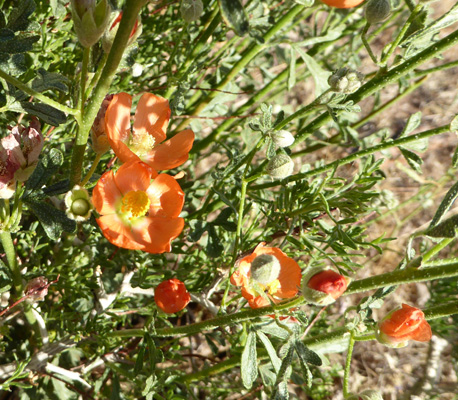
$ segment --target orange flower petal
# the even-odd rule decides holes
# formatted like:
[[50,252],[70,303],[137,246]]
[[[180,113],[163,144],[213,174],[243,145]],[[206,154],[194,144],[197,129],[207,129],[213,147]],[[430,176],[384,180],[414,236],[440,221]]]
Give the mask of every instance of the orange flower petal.
[[184,203],[184,193],[180,186],[172,176],[165,174],[159,174],[149,187],[147,191],[148,196],[151,202],[150,211],[150,216],[155,216],[177,218],[181,211]]
[[194,140],[194,134],[192,130],[187,129],[179,133],[170,139],[156,146],[143,160],[145,162],[157,170],[165,170],[172,169],[184,163],[188,159],[190,148],[191,150]]
[[135,240],[131,230],[129,227],[124,225],[117,215],[112,214],[102,216],[96,220],[101,229],[103,234],[107,239],[111,243],[116,246],[128,249],[135,250],[141,250],[144,246],[143,244],[139,243]]
[[140,99],[136,110],[133,128],[134,133],[139,134],[143,134],[146,132],[153,136],[158,144],[165,140],[167,127],[169,122],[171,112],[168,100],[150,93],[144,93]]
[[145,246],[141,249],[144,251],[155,254],[167,252],[171,251],[171,241],[180,235],[184,227],[184,218],[179,218],[152,217],[150,218],[146,218],[148,221],[147,229],[138,230],[135,226],[133,230],[136,238],[141,239],[138,235],[142,234],[141,238],[145,240]]
[[116,185],[122,194],[137,190],[146,191],[151,183],[151,178],[158,174],[150,167],[141,161],[134,161],[123,164],[118,170],[114,178]]
[[102,175],[94,189],[92,195],[92,201],[97,212],[102,215],[113,214],[116,212],[114,207],[116,203],[122,196],[122,194],[116,185],[114,179],[114,175],[112,171],[108,171]]
[[129,150],[125,143],[129,140],[130,133],[131,117],[130,117],[132,102],[132,98],[129,94],[122,92],[114,96],[105,113],[105,131],[110,145],[118,157],[122,162],[126,162],[132,158],[138,158],[134,153]]
[[431,340],[432,334],[431,328],[429,324],[426,320],[423,320],[418,327],[416,331],[412,333],[411,339],[415,340],[416,341],[425,342]]

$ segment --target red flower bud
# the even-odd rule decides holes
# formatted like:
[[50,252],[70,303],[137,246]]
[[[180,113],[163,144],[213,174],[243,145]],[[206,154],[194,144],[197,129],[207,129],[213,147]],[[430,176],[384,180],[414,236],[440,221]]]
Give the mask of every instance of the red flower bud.
[[330,295],[335,299],[341,296],[343,292],[347,289],[347,281],[345,277],[332,270],[325,270],[310,278],[308,282],[307,286],[312,289],[323,292]]
[[166,313],[172,314],[184,309],[191,299],[190,295],[185,286],[184,283],[177,279],[169,279],[171,280],[164,281],[159,284],[155,290],[155,294],[154,298],[157,305],[160,309]]
[[406,346],[408,340],[412,340],[416,341],[425,342],[430,340],[432,336],[431,327],[425,319],[424,314],[421,310],[402,303],[402,308],[393,311],[386,316],[383,320],[379,322],[379,328],[377,332],[377,337],[380,342],[388,346],[397,348]]
[[333,303],[346,290],[350,279],[327,267],[314,267],[306,270],[302,283],[302,295],[310,303],[321,306],[325,306]]

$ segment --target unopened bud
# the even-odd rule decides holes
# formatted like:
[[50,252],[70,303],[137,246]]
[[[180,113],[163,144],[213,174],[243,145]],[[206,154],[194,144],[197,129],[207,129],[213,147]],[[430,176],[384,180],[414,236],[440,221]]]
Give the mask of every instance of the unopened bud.
[[390,15],[391,11],[391,4],[390,0],[369,0],[366,4],[364,10],[365,17],[368,23],[373,24],[378,23],[383,21]]
[[328,83],[330,86],[332,91],[337,92],[348,94],[353,93],[361,87],[364,77],[364,75],[354,70],[350,69],[346,67],[343,67],[334,72],[328,79]]
[[272,178],[277,179],[283,179],[291,175],[293,171],[294,167],[294,162],[287,154],[281,153],[274,156],[269,162],[266,167],[266,171]]
[[272,140],[274,143],[276,145],[283,148],[283,147],[287,147],[291,146],[294,142],[294,137],[289,131],[283,130],[279,130],[281,131],[274,131],[271,135]]
[[275,256],[268,254],[261,254],[254,259],[251,265],[251,278],[257,282],[261,284],[265,285],[269,284],[278,278],[281,268],[280,262]]
[[302,282],[302,296],[309,302],[316,305],[325,306],[333,303],[347,288],[350,279],[327,267],[316,267],[310,269],[304,274]]
[[97,5],[95,0],[71,0],[72,16],[76,33],[80,42],[83,47],[88,48],[94,45],[101,37],[105,31],[110,17],[111,8],[107,1],[108,0],[101,0]]
[[95,120],[91,129],[91,135],[92,147],[97,154],[103,154],[108,151],[111,147],[106,134],[105,129],[105,117],[106,111],[113,98],[113,95],[107,95],[103,101]]
[[358,394],[351,394],[350,397],[347,397],[346,400],[383,400],[382,394],[378,391],[374,390],[366,390]]
[[182,16],[184,20],[188,23],[198,20],[202,14],[203,10],[203,5],[202,0],[182,0],[180,10]]
[[66,213],[69,218],[79,222],[87,220],[90,216],[93,207],[87,190],[77,185],[72,188],[72,190],[67,193],[64,200],[66,207]]

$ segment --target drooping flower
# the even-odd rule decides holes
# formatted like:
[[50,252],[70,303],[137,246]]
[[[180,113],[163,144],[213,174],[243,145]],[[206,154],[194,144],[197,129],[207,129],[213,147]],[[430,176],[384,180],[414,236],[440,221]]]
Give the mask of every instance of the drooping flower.
[[132,161],[122,165],[116,173],[109,171],[103,174],[93,191],[93,203],[96,210],[100,215],[97,222],[106,238],[113,244],[121,248],[142,250],[151,253],[161,253],[171,251],[171,241],[180,234],[184,226],[184,220],[178,216],[182,209],[184,201],[184,194],[181,188],[174,178],[166,174],[159,174],[151,167],[140,161]]
[[185,308],[191,299],[190,295],[185,286],[183,282],[179,280],[174,278],[162,282],[156,287],[155,292],[154,298],[156,303],[160,309],[166,313],[170,313],[170,314],[178,312]]
[[315,267],[308,270],[304,276],[302,286],[302,294],[306,300],[313,304],[324,306],[332,303],[346,291],[350,279],[329,268]]
[[150,93],[143,94],[139,101],[135,114],[133,126],[131,131],[131,114],[132,97],[128,94],[123,92],[114,96],[105,114],[105,129],[109,142],[115,153],[122,162],[126,162],[134,160],[141,160],[157,170],[166,170],[174,168],[184,163],[188,158],[188,154],[193,145],[194,137],[193,131],[189,129],[182,131],[170,139],[166,140],[166,131],[171,113],[168,100]]
[[276,303],[282,299],[293,298],[297,293],[299,289],[301,278],[301,270],[296,261],[289,257],[278,248],[274,247],[265,247],[262,242],[254,251],[253,253],[243,258],[239,261],[237,270],[233,273],[230,280],[232,284],[241,287],[242,296],[247,300],[251,308],[258,308],[268,306],[272,303]]
[[407,346],[409,340],[424,342],[431,340],[432,334],[431,327],[425,319],[424,314],[421,310],[402,303],[402,307],[391,312],[381,321],[378,324],[378,328],[376,332],[378,341],[388,346],[398,348]]
[[24,181],[28,179],[38,163],[39,156],[43,146],[43,138],[38,120],[32,119],[28,128],[21,125],[13,127],[11,133],[7,136],[1,139],[0,146],[0,198],[6,199],[11,197],[14,193],[16,185],[16,181]]

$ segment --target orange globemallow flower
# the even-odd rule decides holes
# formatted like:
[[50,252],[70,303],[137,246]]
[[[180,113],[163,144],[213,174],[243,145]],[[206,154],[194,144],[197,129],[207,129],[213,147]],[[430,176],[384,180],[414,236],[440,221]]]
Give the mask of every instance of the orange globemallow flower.
[[171,247],[170,242],[180,234],[184,226],[184,220],[178,217],[182,209],[184,201],[184,194],[181,188],[174,178],[166,174],[157,174],[151,167],[140,161],[134,161],[123,164],[115,174],[112,170],[104,173],[93,190],[93,203],[96,210],[100,215],[97,222],[106,238],[116,246],[128,249],[142,250],[151,253],[161,253],[170,251]]
[[399,348],[407,345],[408,340],[412,340],[416,341],[425,342],[430,340],[432,336],[431,327],[425,319],[424,314],[421,310],[403,303],[401,308],[393,311],[386,316],[383,320],[379,322],[376,334],[379,341],[387,346]]
[[185,308],[191,299],[190,295],[185,286],[183,282],[177,279],[169,279],[171,280],[164,281],[159,284],[155,290],[155,294],[154,298],[156,303],[160,309],[166,313],[170,313],[170,314],[178,312]]
[[135,114],[132,130],[131,129],[131,113],[132,97],[128,94],[123,92],[114,96],[105,114],[105,130],[110,144],[115,153],[122,162],[126,162],[139,159],[157,170],[166,170],[174,168],[184,163],[187,159],[194,140],[194,132],[189,129],[183,131],[166,141],[166,131],[171,113],[168,100],[150,93],[143,94],[139,101]]
[[287,299],[296,296],[301,283],[301,270],[296,261],[289,257],[278,248],[274,247],[265,247],[262,242],[252,254],[241,259],[239,262],[237,270],[233,273],[230,280],[233,285],[241,286],[242,295],[248,302],[251,308],[258,308],[268,306],[273,302],[276,303],[283,299]]
[[321,0],[321,1],[329,6],[337,8],[352,8],[357,6],[364,2],[366,0]]

